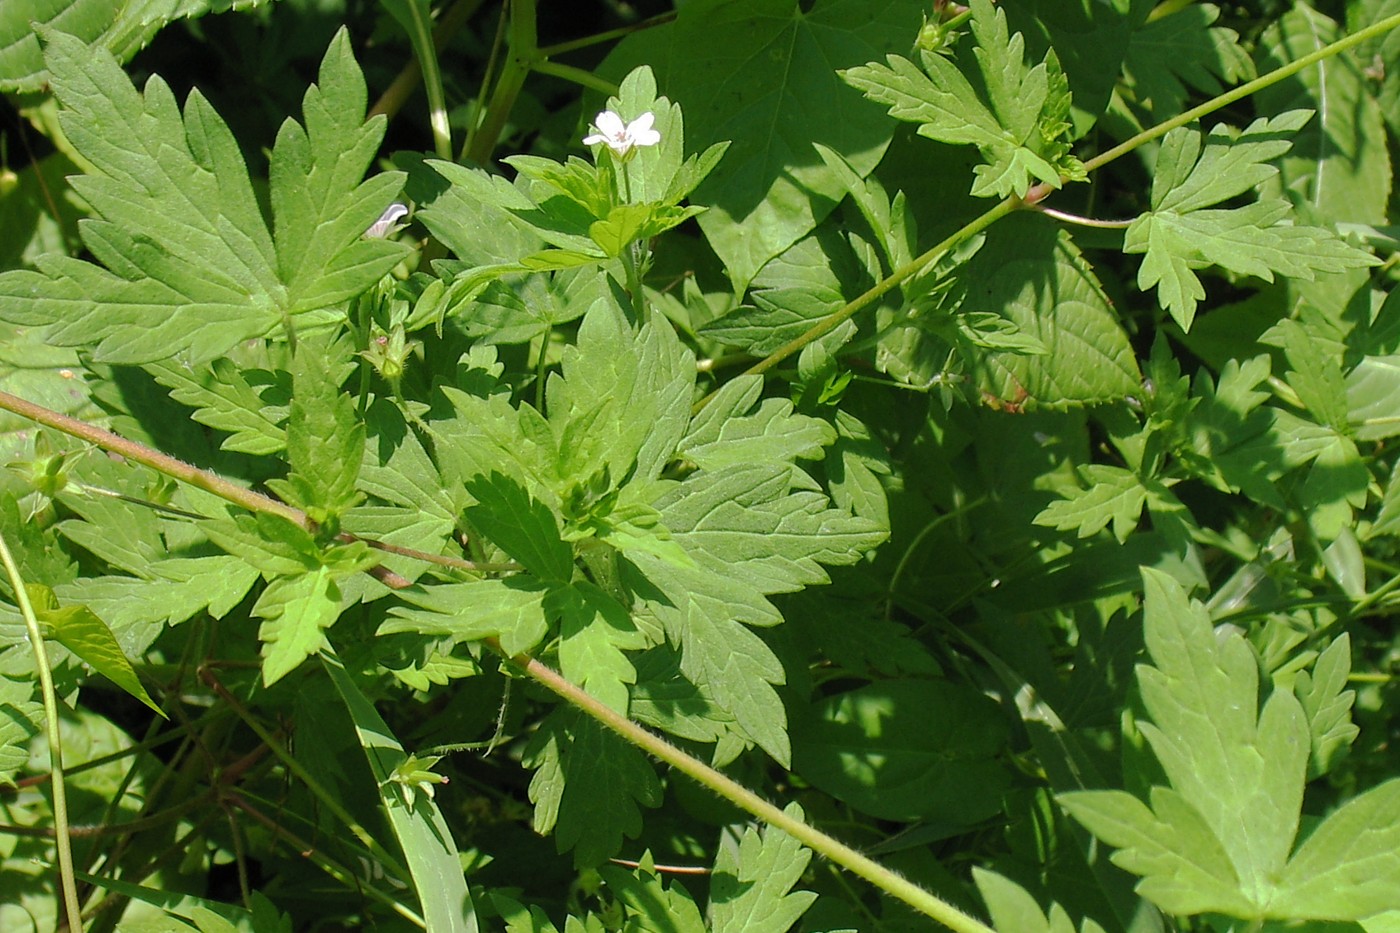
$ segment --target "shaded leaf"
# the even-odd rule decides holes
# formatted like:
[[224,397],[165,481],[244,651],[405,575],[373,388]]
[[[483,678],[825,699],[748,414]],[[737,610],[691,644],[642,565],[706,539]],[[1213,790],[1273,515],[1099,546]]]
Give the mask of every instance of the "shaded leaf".
[[[761,830],[749,826],[736,848],[722,848],[715,863],[708,909],[712,933],[745,933],[756,930],[784,933],[792,927],[817,898],[816,893],[790,890],[803,876],[812,854],[792,837],[772,826]],[[783,812],[790,817],[801,820],[805,817],[798,804],[789,804]]]

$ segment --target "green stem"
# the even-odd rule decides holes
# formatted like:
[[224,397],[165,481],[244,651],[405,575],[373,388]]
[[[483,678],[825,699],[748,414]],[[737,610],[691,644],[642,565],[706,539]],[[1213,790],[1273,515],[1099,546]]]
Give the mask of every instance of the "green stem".
[[[919,257],[896,270],[876,285],[745,371],[746,375],[766,372],[878,300],[892,289],[917,273],[938,255],[968,239],[1018,208],[1035,206],[1054,189],[1045,183],[1031,187],[1024,199],[1010,198],[998,204]],[[1172,119],[1164,121],[1084,163],[1085,172],[1091,172],[1151,141],[1303,70],[1315,64],[1400,26],[1400,14],[1395,14],[1254,80],[1233,89]],[[709,402],[712,393],[694,405],[696,412]]]
[[484,117],[476,133],[472,135],[466,156],[471,161],[482,166],[487,163],[498,142],[526,78],[538,58],[535,0],[510,0],[511,15],[508,35],[509,51],[500,76],[497,81]]
[[[152,468],[179,481],[203,490],[250,511],[275,515],[306,530],[313,530],[313,524],[302,511],[270,497],[239,486],[214,474],[96,426],[34,404],[0,390],[0,410],[6,410],[114,453],[126,459]],[[517,563],[486,564],[416,550],[343,533],[337,539],[345,542],[362,541],[372,548],[442,566],[476,572],[507,572],[522,569]]]
[[[999,203],[918,257],[895,270],[887,277],[840,309],[819,321],[800,336],[790,341],[744,371],[743,375],[764,373],[826,334],[860,311],[876,302],[891,290],[923,270],[944,253],[981,232],[997,221],[1020,208],[1023,203],[1017,199],[1011,198]],[[713,392],[695,404],[694,410],[698,411],[713,397]]]
[[[626,287],[632,301],[634,317],[639,326],[647,322],[642,270],[646,262],[647,245],[644,241],[638,240],[625,245],[621,256],[626,276]],[[632,203],[630,180],[629,157],[635,155],[635,149],[623,157],[616,166],[616,171],[620,173],[621,189],[620,194],[622,203],[628,205]],[[613,154],[605,149],[608,154]]]
[[1093,171],[1178,127],[1184,126],[1228,105],[1251,95],[1324,60],[1400,26],[1400,14],[1395,14],[1274,70],[1267,74],[1232,89],[1199,106],[1154,126],[1084,163],[1085,172]]
[[27,633],[35,659],[45,713],[46,734],[49,746],[55,838],[63,900],[69,928],[76,931],[82,931],[81,910],[74,871],[62,759],[62,741],[59,718],[59,707],[43,635],[19,570],[4,536],[0,533],[0,555],[13,588],[17,605],[25,621]]
[[542,335],[536,365],[535,409],[541,413],[545,412],[545,383],[547,372],[547,353],[551,339],[551,327],[547,325]]
[[387,872],[406,883],[409,875],[396,859],[341,804],[334,794],[330,792],[293,756],[275,738],[232,694],[227,691],[211,671],[202,670],[201,677],[242,721],[255,733],[262,742],[296,779],[300,780],[323,806],[346,826],[349,831],[381,862]]
[[595,76],[592,72],[572,66],[556,63],[541,59],[532,64],[532,70],[539,73],[552,75],[609,96],[616,96],[620,90],[618,85]]
[[989,926],[857,851],[788,814],[735,781],[614,711],[539,661],[527,655],[505,656],[499,642],[488,638],[487,643],[528,676],[632,743],[773,827],[783,831],[836,864],[861,877],[957,933],[996,933]]
[[658,15],[643,21],[573,40],[542,48],[539,51],[540,55],[546,58],[609,41],[622,38],[632,33],[670,23],[676,19],[677,13],[673,11]]

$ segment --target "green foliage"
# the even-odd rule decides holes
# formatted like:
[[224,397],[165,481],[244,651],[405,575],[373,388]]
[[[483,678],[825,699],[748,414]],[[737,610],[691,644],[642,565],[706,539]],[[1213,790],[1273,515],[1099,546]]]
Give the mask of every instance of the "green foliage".
[[62,33],[48,32],[46,56],[66,138],[92,169],[73,184],[98,217],[81,225],[84,244],[100,264],[63,256],[40,257],[36,271],[18,270],[0,275],[6,320],[25,326],[45,326],[47,341],[60,346],[90,346],[101,360],[127,363],[163,360],[177,353],[199,363],[221,356],[241,340],[261,336],[302,314],[316,312],[362,292],[406,255],[403,244],[360,238],[402,184],[402,176],[388,172],[360,181],[382,138],[383,120],[364,122],[367,92],[345,36],[332,45],[304,102],[306,128],[286,121],[273,148],[269,178],[275,234],[268,230],[233,133],[201,94],[192,93],[182,114],[168,86],[156,76],[140,94],[109,54]]
[[[1400,6],[1390,0],[1258,4],[722,0],[547,12],[532,0],[485,4],[395,0],[379,8],[243,3],[112,4],[54,0],[25,15],[0,9],[0,82],[27,129],[0,136],[0,532],[15,558],[0,580],[0,929],[58,930],[57,874],[94,930],[504,929],[513,933],[883,933],[939,925],[963,933],[1389,931],[1400,903],[1394,616],[1400,555],[1400,339],[1389,149],[1400,122]],[[35,670],[34,623],[49,660]]]
[[1199,132],[1182,128],[1167,135],[1157,159],[1152,188],[1152,210],[1142,215],[1127,229],[1124,251],[1146,254],[1137,279],[1140,289],[1158,288],[1159,301],[1183,329],[1189,329],[1205,290],[1193,270],[1211,266],[1272,281],[1275,273],[1311,279],[1319,273],[1338,272],[1370,263],[1372,258],[1322,229],[1290,223],[1288,204],[1278,200],[1259,200],[1241,208],[1205,209],[1244,194],[1278,173],[1269,163],[1292,146],[1291,138],[1311,117],[1306,111],[1291,111],[1272,119],[1258,119],[1241,131],[1218,125],[1203,139]]
[[1083,791],[1061,797],[1070,813],[1106,842],[1119,848],[1114,861],[1144,878],[1138,889],[1169,912],[1183,914],[1214,912],[1244,918],[1355,920],[1389,909],[1400,895],[1392,813],[1400,803],[1400,781],[1388,781],[1358,796],[1319,822],[1297,846],[1309,745],[1306,713],[1291,689],[1274,689],[1260,707],[1257,660],[1239,633],[1214,634],[1203,606],[1189,603],[1180,587],[1167,577],[1149,571],[1145,573],[1147,646],[1154,665],[1138,667],[1137,680],[1150,721],[1138,723],[1170,785],[1152,787],[1149,807],[1124,791]]
[[971,32],[976,42],[974,52],[981,93],[952,61],[936,53],[924,52],[919,66],[899,56],[888,56],[888,65],[861,66],[844,72],[845,80],[873,100],[888,105],[894,118],[918,124],[918,134],[947,143],[976,145],[985,163],[974,168],[973,196],[1025,196],[1033,180],[1059,188],[1062,175],[1078,181],[1084,177],[1081,164],[1068,153],[1070,89],[1053,50],[1034,68],[1024,62],[1024,40],[1020,34],[1009,34],[1004,11],[995,9],[989,0],[973,0]]

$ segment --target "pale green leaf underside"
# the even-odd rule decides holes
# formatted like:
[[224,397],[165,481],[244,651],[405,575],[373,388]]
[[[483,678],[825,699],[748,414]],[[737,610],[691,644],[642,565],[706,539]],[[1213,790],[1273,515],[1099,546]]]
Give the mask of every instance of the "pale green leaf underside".
[[1249,919],[1357,920],[1390,908],[1400,897],[1400,781],[1392,781],[1356,797],[1322,820],[1295,850],[1311,739],[1306,714],[1291,689],[1274,688],[1260,710],[1258,662],[1243,637],[1235,633],[1217,635],[1203,605],[1188,601],[1180,585],[1160,572],[1145,569],[1147,645],[1154,665],[1138,667],[1139,684],[1151,721],[1138,723],[1172,786],[1151,788],[1150,807],[1124,791],[1081,791],[1060,796],[1065,808],[1099,838],[1118,848],[1112,860],[1143,878],[1138,890],[1167,912],[1182,915],[1213,912]]

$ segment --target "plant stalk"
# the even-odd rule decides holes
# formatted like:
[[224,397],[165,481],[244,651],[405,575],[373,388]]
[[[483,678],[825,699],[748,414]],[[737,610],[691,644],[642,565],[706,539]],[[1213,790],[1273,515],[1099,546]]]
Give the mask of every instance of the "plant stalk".
[[495,638],[485,642],[528,676],[632,743],[773,827],[783,831],[836,864],[861,877],[957,933],[996,933],[991,927],[841,842],[788,814],[742,785],[608,707],[543,663],[528,655],[508,656]]
[[54,835],[64,907],[70,930],[79,931],[83,929],[73,861],[62,758],[62,741],[59,718],[59,706],[43,635],[18,566],[8,546],[5,536],[0,533],[0,555],[13,589],[17,605],[25,621],[27,633],[35,659],[45,714],[45,728],[49,747],[53,810],[55,829]]

